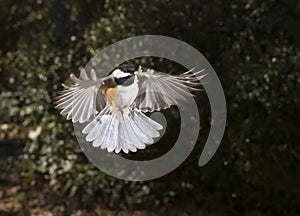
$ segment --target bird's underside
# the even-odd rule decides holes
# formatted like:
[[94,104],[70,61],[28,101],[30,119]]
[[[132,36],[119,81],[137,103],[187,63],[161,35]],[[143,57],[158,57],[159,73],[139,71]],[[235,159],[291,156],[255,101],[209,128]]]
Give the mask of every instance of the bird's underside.
[[106,149],[110,152],[134,152],[138,149],[144,149],[146,146],[154,143],[154,139],[160,135],[159,131],[164,127],[144,114],[145,113],[166,109],[173,105],[177,105],[187,97],[191,96],[190,90],[197,90],[200,84],[199,80],[206,75],[201,73],[203,70],[194,73],[190,70],[183,74],[175,76],[150,70],[142,71],[141,66],[138,70],[130,71],[116,69],[109,76],[102,78],[98,78],[94,70],[90,70],[90,77],[83,68],[78,78],[72,74],[70,76],[72,83],[68,85],[62,84],[64,88],[56,98],[56,108],[61,110],[60,114],[64,115],[69,120],[71,118],[73,123],[87,123],[82,132],[86,137],[86,142],[92,142],[93,147],[99,147],[102,149]]

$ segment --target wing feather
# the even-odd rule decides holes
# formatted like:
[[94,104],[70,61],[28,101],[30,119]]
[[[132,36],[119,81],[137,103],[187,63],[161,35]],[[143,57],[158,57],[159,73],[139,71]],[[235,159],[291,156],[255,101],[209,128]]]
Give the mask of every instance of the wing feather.
[[175,76],[150,70],[143,72],[140,69],[137,73],[139,80],[139,88],[140,86],[139,95],[135,101],[137,108],[143,112],[148,112],[159,111],[163,109],[169,108],[170,106],[178,104],[180,100],[184,100],[186,97],[191,96],[190,90],[200,90],[195,87],[200,86],[200,80],[207,74],[200,75],[204,70],[193,73],[194,68],[180,75]]
[[[70,78],[73,83],[68,85],[66,84],[61,84],[64,88],[55,99],[56,108],[61,110],[61,114],[66,116],[67,120],[72,119],[72,122],[77,122],[82,123],[88,121],[91,117],[96,115],[99,111],[105,107],[106,102],[104,94],[99,91],[99,88],[102,82],[102,79],[98,79],[94,70],[91,70],[91,77],[89,77],[84,69],[81,69],[79,79],[73,74],[70,75]],[[97,99],[97,97],[103,99]],[[96,104],[100,102],[102,104]]]

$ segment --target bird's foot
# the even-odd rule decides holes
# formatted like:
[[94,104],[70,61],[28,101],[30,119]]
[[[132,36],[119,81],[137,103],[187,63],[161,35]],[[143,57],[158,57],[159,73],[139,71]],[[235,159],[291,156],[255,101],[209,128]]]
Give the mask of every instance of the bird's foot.
[[136,103],[134,101],[130,106],[130,111],[134,111],[136,108]]

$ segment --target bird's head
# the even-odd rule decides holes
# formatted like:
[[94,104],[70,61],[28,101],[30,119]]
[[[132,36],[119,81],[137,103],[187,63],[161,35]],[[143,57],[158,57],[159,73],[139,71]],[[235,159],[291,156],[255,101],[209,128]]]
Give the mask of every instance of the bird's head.
[[135,77],[135,71],[137,71],[135,66],[133,65],[123,65],[113,70],[111,74],[103,80],[101,88],[104,89],[110,88],[114,88],[118,86],[129,86],[134,83]]

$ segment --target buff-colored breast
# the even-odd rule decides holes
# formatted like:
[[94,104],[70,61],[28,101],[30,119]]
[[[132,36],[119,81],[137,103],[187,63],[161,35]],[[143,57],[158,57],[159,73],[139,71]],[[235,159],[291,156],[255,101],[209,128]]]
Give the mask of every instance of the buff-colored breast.
[[112,105],[115,98],[117,92],[117,88],[109,88],[106,90],[106,94],[107,98],[109,104]]

